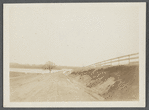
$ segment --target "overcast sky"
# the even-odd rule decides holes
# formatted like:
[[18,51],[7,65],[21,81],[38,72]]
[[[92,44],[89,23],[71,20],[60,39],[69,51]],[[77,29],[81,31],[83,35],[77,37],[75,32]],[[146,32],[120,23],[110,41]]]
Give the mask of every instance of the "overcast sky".
[[59,4],[25,5],[21,5],[11,6],[9,13],[9,40],[10,62],[22,63],[29,64],[43,64],[47,62],[47,61],[51,61],[58,65],[77,66],[85,66],[101,61],[120,56],[139,52],[139,19],[138,6],[133,4],[129,5],[129,4],[122,5],[118,4],[92,4],[73,4],[67,3],[69,4]]

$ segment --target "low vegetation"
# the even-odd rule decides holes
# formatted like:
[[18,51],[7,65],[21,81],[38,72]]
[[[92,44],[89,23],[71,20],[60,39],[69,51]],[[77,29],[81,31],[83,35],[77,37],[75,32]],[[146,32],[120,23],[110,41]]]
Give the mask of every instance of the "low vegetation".
[[108,67],[104,69],[102,68],[95,68],[74,70],[69,76],[74,79],[76,80],[85,86],[91,89],[96,90],[98,95],[102,96],[105,100],[109,101],[113,100],[124,101],[135,100],[139,100],[139,66],[137,65],[120,65],[122,66],[118,66]]

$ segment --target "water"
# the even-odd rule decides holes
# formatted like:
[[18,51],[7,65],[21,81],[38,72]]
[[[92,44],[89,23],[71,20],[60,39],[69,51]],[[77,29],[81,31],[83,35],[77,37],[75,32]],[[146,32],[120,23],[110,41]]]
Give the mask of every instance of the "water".
[[[10,68],[9,71],[12,72],[18,72],[31,73],[43,73],[41,74],[45,73],[49,73],[49,70],[39,69],[29,69],[15,68]],[[63,71],[61,70],[52,70],[51,73],[56,73],[54,72]]]

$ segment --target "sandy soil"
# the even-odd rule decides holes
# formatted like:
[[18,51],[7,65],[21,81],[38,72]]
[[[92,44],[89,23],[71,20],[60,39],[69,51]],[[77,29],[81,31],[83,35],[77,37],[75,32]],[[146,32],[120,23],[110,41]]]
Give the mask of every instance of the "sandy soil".
[[61,72],[54,73],[48,74],[35,74],[37,73],[29,74],[25,74],[21,73],[20,75],[16,75],[20,73],[16,73],[12,72],[14,73],[10,73],[10,101],[13,102],[41,102],[54,101],[58,102],[65,101],[98,101],[98,99],[92,96],[91,93],[88,93],[82,88],[80,86],[73,83]]

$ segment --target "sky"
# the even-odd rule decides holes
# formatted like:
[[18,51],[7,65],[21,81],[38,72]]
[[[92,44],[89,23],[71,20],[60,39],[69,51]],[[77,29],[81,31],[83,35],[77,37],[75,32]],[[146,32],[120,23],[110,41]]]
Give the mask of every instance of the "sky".
[[139,17],[138,6],[133,4],[101,4],[96,3],[86,4],[73,4],[70,3],[66,4],[40,4],[12,5],[9,9],[9,52],[10,52],[9,56],[10,62],[25,64],[43,64],[49,61],[53,61],[56,65],[71,66],[85,66],[105,60],[116,57],[120,56],[139,52]]

